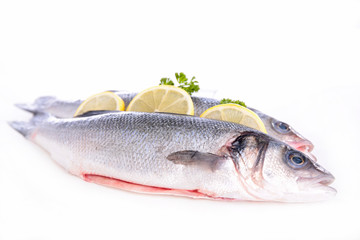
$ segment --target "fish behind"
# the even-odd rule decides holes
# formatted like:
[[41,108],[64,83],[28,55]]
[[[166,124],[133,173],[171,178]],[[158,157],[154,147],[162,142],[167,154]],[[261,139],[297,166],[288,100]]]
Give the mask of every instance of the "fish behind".
[[[286,123],[278,120],[253,108],[249,108],[257,114],[262,120],[269,135],[281,141],[286,143],[310,156],[313,160],[317,159],[310,152],[313,150],[314,146],[311,141],[310,141],[298,133],[293,127]],[[31,112],[37,112],[41,111],[50,113],[61,118],[71,118],[74,114],[81,103],[82,100],[69,101],[57,99],[56,97],[50,96],[45,96],[37,98],[33,104],[17,104],[18,107]],[[207,109],[216,105],[221,104],[219,100],[211,98],[192,96],[195,110],[195,116],[199,116]],[[122,98],[126,107],[137,93],[129,93],[125,91],[112,91]]]
[[106,112],[95,115],[91,114],[69,119],[60,119],[43,112],[37,112],[29,122],[11,122],[10,125],[28,139],[46,150],[54,160],[69,172],[87,181],[124,190],[146,193],[155,193],[224,200],[276,201],[285,202],[303,202],[324,200],[335,195],[336,190],[329,186],[335,178],[327,171],[302,153],[283,143],[261,132],[234,123],[174,114],[126,112]]

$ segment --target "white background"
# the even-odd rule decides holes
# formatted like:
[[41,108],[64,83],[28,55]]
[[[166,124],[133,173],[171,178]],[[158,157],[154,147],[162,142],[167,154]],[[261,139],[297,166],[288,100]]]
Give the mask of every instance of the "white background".
[[[167,239],[360,239],[360,155],[359,151],[360,115],[360,1],[256,1],[80,1],[0,1],[0,239]],[[54,95],[66,99],[83,98],[103,90],[118,89],[137,91],[158,84],[160,77],[174,77],[174,73],[182,71],[197,78],[202,89],[200,95],[241,99],[251,106],[289,123],[315,144],[314,153],[321,164],[335,175],[338,194],[333,200],[319,203],[297,204],[225,202],[136,194],[108,188],[85,182],[67,173],[52,161],[46,153],[11,129],[5,122],[12,120],[26,120],[31,116],[12,106],[17,102],[30,102],[41,95]]]

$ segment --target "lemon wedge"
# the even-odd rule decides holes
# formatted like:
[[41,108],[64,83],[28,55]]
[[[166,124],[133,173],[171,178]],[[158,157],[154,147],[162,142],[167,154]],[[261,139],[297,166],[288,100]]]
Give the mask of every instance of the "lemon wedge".
[[115,93],[106,91],[106,92],[99,93],[91,96],[81,103],[79,107],[77,109],[73,117],[78,116],[90,111],[106,110],[113,111],[124,111],[125,109],[125,104],[123,100],[117,95]]
[[127,107],[127,111],[144,112],[164,112],[181,114],[194,115],[194,106],[191,98],[189,94],[184,90],[180,88],[174,86],[168,85],[160,85],[153,87],[149,88],[137,94],[132,100]]
[[208,118],[211,119],[227,121],[236,123],[267,133],[266,129],[262,121],[256,113],[245,107],[235,104],[230,103],[228,104],[223,104],[217,105],[208,109],[201,114],[200,117]]

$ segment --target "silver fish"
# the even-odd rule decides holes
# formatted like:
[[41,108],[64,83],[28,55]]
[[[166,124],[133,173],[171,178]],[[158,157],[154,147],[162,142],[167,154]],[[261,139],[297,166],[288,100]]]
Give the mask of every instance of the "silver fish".
[[335,195],[336,190],[329,186],[335,178],[323,168],[302,153],[279,141],[265,134],[238,124],[184,115],[157,113],[113,112],[90,116],[62,119],[57,118],[47,113],[39,112],[28,122],[10,122],[11,126],[29,140],[45,149],[57,163],[73,174],[89,182],[136,192],[165,194],[223,200],[275,201],[286,202],[303,202],[324,200]]
[[[261,112],[253,108],[249,108],[257,114],[262,120],[269,135],[288,144],[293,147],[307,154],[314,160],[317,159],[310,152],[313,150],[314,146],[311,141],[308,140],[302,136],[288,124],[280,121]],[[46,96],[44,97],[40,97],[32,104],[17,104],[18,107],[33,112],[42,111],[50,113],[61,118],[70,118],[74,115],[82,100],[70,101],[64,101],[52,96]],[[199,116],[207,109],[216,105],[221,104],[219,100],[208,98],[192,96],[195,110],[195,116]],[[112,91],[122,98],[124,101],[126,107],[137,93],[130,93],[122,91]]]

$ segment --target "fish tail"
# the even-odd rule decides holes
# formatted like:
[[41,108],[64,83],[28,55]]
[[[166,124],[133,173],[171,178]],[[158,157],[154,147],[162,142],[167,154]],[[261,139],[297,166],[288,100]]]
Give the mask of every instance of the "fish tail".
[[15,104],[15,106],[23,110],[33,113],[37,112],[37,110],[34,105],[30,104],[25,104],[19,103],[21,104]]
[[10,121],[12,122],[8,122],[8,123],[11,127],[17,131],[25,137],[29,136],[32,131],[33,127],[29,122],[19,121]]
[[55,97],[51,96],[42,96],[44,97],[40,97],[35,100],[34,103],[30,104],[23,103],[15,104],[15,106],[23,110],[30,112],[34,114],[38,112],[44,111],[47,107],[51,105],[56,99]]
[[43,122],[51,115],[47,114],[49,113],[35,112],[33,118],[29,121],[12,121],[7,123],[11,126],[11,127],[17,131],[26,138],[27,138],[32,135],[32,134],[36,129],[39,124]]

